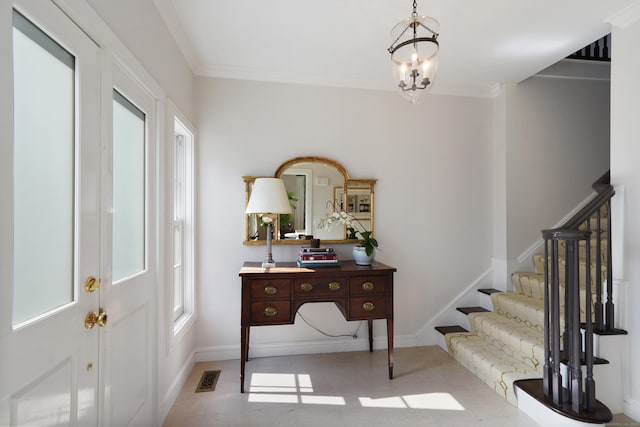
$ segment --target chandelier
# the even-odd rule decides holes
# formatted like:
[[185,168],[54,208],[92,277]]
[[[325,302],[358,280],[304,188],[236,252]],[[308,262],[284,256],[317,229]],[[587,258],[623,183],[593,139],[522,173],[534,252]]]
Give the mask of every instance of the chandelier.
[[391,56],[394,80],[402,95],[412,103],[418,103],[421,95],[432,87],[438,65],[439,44],[437,40],[439,28],[439,24],[437,20],[431,17],[417,15],[417,5],[416,0],[413,0],[413,11],[410,17],[405,19],[396,25],[391,32],[392,45],[387,49]]

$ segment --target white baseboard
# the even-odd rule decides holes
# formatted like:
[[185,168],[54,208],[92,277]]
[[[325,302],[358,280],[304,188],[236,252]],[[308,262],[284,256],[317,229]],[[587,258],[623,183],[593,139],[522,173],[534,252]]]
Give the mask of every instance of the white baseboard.
[[632,399],[625,399],[624,404],[624,414],[631,418],[635,420],[640,420],[640,402]]
[[177,399],[183,386],[187,380],[196,362],[196,353],[194,351],[184,364],[174,379],[162,400],[160,411],[160,418],[163,423]]
[[[267,343],[250,344],[249,357],[266,357],[311,354],[362,351],[368,350],[368,336],[355,339],[331,339],[314,341]],[[198,348],[195,352],[195,362],[202,362],[240,359],[240,345],[235,346],[214,346]],[[394,335],[394,348],[413,347],[419,345],[416,335]],[[374,337],[373,350],[387,349],[387,336]]]

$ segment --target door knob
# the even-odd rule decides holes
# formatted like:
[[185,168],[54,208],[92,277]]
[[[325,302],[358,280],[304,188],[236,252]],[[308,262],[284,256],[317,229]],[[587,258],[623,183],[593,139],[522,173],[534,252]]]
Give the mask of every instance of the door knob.
[[96,324],[101,327],[105,326],[107,322],[107,316],[106,312],[100,309],[98,314],[92,311],[87,314],[84,321],[84,325],[86,329],[92,329]]

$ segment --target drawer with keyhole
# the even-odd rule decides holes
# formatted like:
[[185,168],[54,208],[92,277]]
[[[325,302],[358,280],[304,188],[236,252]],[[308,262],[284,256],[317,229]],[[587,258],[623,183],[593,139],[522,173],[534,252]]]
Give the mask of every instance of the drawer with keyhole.
[[372,296],[351,297],[349,301],[349,318],[352,320],[362,319],[381,318],[386,317],[387,308],[385,302],[385,295],[370,295]]
[[291,303],[289,300],[281,301],[275,300],[273,301],[260,301],[252,302],[250,307],[251,317],[250,325],[265,325],[275,323],[289,322],[291,319]]
[[339,297],[346,296],[348,292],[346,278],[336,278],[297,278],[294,280],[293,291],[294,297]]
[[252,280],[250,285],[251,291],[251,299],[262,299],[266,298],[269,299],[274,298],[280,299],[285,298],[289,298],[291,294],[291,280],[287,279],[270,279],[266,280]]
[[350,278],[350,295],[355,296],[363,295],[380,294],[385,293],[386,289],[386,282],[385,277],[379,276],[366,276],[362,277],[358,277]]

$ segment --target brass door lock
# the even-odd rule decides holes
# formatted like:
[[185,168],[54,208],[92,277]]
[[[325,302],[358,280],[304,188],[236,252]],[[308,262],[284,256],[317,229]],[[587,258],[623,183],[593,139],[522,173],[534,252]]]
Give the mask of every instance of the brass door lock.
[[87,293],[91,293],[98,289],[100,286],[100,280],[92,276],[88,277],[85,283],[85,289]]

